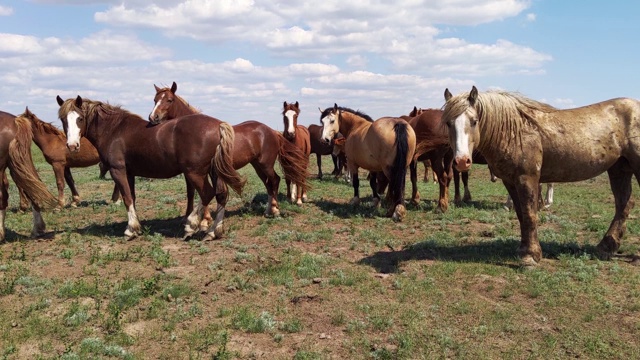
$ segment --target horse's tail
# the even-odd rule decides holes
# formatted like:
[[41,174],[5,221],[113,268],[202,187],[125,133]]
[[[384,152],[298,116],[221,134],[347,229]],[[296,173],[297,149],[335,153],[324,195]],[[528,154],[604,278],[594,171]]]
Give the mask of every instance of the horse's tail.
[[281,133],[274,131],[274,132],[278,138],[279,145],[278,150],[278,159],[285,177],[288,180],[304,189],[310,189],[307,179],[309,175],[309,172],[307,166],[308,162],[308,158],[302,150],[292,142],[288,141]]
[[409,150],[408,138],[407,123],[398,123],[394,126],[394,130],[396,137],[395,145],[396,147],[396,156],[391,167],[389,182],[389,188],[388,192],[389,198],[393,201],[402,201],[404,195],[405,185],[405,181],[407,166],[407,158]]
[[9,165],[10,173],[17,187],[23,190],[27,198],[37,207],[41,209],[52,208],[59,204],[55,196],[51,194],[40,178],[34,165],[31,153],[32,131],[30,121],[22,116],[15,117],[15,123],[17,128],[16,135],[9,145]]
[[[221,122],[219,131],[220,135],[220,142],[216,149],[216,153],[213,160],[212,173],[212,180],[215,178],[213,174],[215,171],[215,176],[219,177],[238,194],[241,195],[244,186],[246,182],[246,178],[241,176],[236,170],[233,165],[233,149],[235,133],[231,125],[225,122]],[[213,186],[215,187],[215,179]]]

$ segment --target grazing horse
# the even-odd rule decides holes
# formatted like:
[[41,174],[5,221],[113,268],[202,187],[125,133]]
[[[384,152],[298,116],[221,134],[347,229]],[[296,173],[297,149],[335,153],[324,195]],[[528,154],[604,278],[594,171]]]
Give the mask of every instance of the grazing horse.
[[337,155],[334,155],[334,142],[332,139],[331,143],[327,144],[321,141],[322,131],[322,126],[312,124],[308,126],[310,138],[310,154],[316,154],[318,173],[318,179],[322,179],[323,176],[322,171],[322,164],[321,157],[324,155],[331,155],[334,166],[334,169],[331,174],[334,175],[339,175],[338,159]]
[[[64,190],[65,180],[72,193],[72,199],[71,206],[77,206],[80,200],[79,194],[75,186],[74,180],[71,173],[70,168],[75,167],[86,167],[99,164],[101,178],[108,171],[100,161],[98,152],[85,137],[81,139],[81,150],[77,152],[71,152],[67,149],[65,136],[63,132],[53,125],[45,122],[40,119],[27,108],[21,116],[28,120],[31,126],[32,140],[42,152],[45,159],[52,166],[55,176],[58,193],[58,207],[65,207]],[[119,194],[114,187],[114,197],[114,201],[118,200]],[[21,204],[23,204],[21,191]]]
[[5,169],[9,168],[10,174],[16,185],[23,192],[32,205],[33,225],[31,235],[35,237],[45,234],[45,224],[41,215],[41,209],[48,207],[56,207],[57,199],[48,191],[46,186],[39,178],[31,156],[31,143],[32,139],[31,126],[28,119],[21,115],[17,117],[11,114],[0,111],[0,234],[0,241],[5,241],[5,217],[8,204],[8,184]]
[[[283,135],[264,124],[256,121],[247,121],[233,126],[235,137],[233,149],[233,167],[238,170],[250,163],[265,186],[268,197],[267,207],[265,212],[265,216],[278,216],[280,212],[277,200],[280,178],[273,168],[278,158],[286,179],[306,185],[306,179],[308,175],[308,168],[304,164],[305,155],[296,146],[285,139]],[[200,113],[182,98],[176,94],[177,85],[174,81],[171,88],[160,88],[154,85],[156,92],[154,100],[155,104],[154,108],[149,115],[149,120],[153,123],[159,123],[183,116]],[[193,189],[188,187],[188,209],[193,203]]]
[[63,100],[58,95],[59,113],[67,139],[67,145],[71,151],[79,151],[81,146],[81,138],[86,137],[96,148],[103,162],[109,167],[111,176],[117,185],[128,213],[128,224],[124,234],[129,240],[140,234],[141,228],[135,209],[135,176],[141,176],[151,178],[170,178],[184,173],[186,181],[198,191],[201,203],[188,215],[185,227],[185,240],[197,231],[205,209],[215,195],[217,203],[215,220],[206,233],[205,240],[214,239],[221,236],[223,231],[222,225],[227,197],[226,184],[240,194],[245,181],[233,168],[232,157],[234,132],[230,125],[217,119],[199,114],[182,117],[161,125],[152,126],[140,117],[117,106],[81,98]]
[[454,96],[446,89],[443,122],[448,126],[454,153],[454,164],[461,171],[468,171],[472,164],[471,154],[476,149],[482,152],[495,174],[502,180],[512,198],[520,225],[521,241],[518,251],[523,265],[530,266],[541,262],[542,254],[537,231],[538,191],[539,183],[580,181],[592,178],[607,170],[615,202],[615,214],[608,230],[597,246],[598,255],[607,258],[617,251],[626,229],[626,219],[634,204],[631,198],[632,176],[640,181],[640,102],[632,99],[618,98],[578,108],[561,110],[515,93],[500,91],[479,93],[474,85],[470,92]]
[[347,159],[347,170],[351,173],[354,192],[354,197],[350,202],[356,206],[359,202],[359,186],[358,169],[361,167],[371,172],[370,180],[375,206],[379,205],[380,199],[377,187],[377,177],[382,177],[376,173],[381,171],[389,182],[389,189],[387,193],[389,204],[387,215],[392,217],[396,221],[401,221],[407,213],[404,204],[404,197],[406,170],[414,155],[416,146],[416,136],[411,126],[402,118],[384,117],[374,121],[367,115],[357,111],[335,105],[322,111],[320,120],[323,125],[322,139],[328,144],[338,132],[342,133],[346,139],[344,149]]
[[[311,151],[311,146],[309,130],[304,126],[296,124],[300,111],[299,103],[297,102],[288,104],[285,100],[283,107],[283,115],[284,129],[283,134],[285,138],[296,145],[306,155],[306,161],[303,166],[308,167],[309,156]],[[289,197],[292,202],[296,202],[298,205],[302,205],[302,201],[307,201],[307,193],[308,185],[305,183],[297,183],[286,179],[287,191],[287,197]]]

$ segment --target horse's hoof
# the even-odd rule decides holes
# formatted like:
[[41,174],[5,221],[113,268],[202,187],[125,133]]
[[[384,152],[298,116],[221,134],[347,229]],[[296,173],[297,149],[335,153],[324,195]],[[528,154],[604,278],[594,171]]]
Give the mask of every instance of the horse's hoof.
[[222,224],[220,224],[214,228],[214,239],[218,238],[222,238],[222,237],[224,234],[224,229]]
[[46,232],[44,231],[32,231],[30,235],[33,238],[40,238],[45,236]]
[[524,255],[520,260],[520,266],[524,269],[532,269],[537,267],[538,266],[538,262],[536,261],[532,255]]
[[610,252],[604,249],[602,249],[599,245],[596,247],[596,251],[595,255],[599,260],[603,261],[607,261],[611,260],[613,253]]
[[199,227],[199,231],[205,232],[209,227],[209,222],[207,220],[203,220],[200,224]]
[[203,240],[203,242],[215,240],[216,238],[216,236],[208,233],[203,237],[202,242]]
[[300,198],[298,201],[297,199],[296,205],[298,206],[302,206],[303,204],[302,200]]
[[360,199],[356,197],[355,197],[350,201],[350,205],[354,206],[358,206],[360,202]]
[[378,198],[374,198],[373,201],[373,206],[374,208],[378,208],[380,205],[380,199]]
[[125,235],[125,239],[126,241],[130,241],[134,239],[138,236],[138,234],[127,229],[124,234]]
[[392,215],[391,216],[393,221],[397,222],[401,222],[406,216],[407,211],[406,210],[406,206],[398,204],[395,208]]
[[274,207],[274,208],[270,209],[272,210],[270,211],[267,210],[265,213],[265,217],[272,218],[280,217],[280,211],[279,209]]
[[463,196],[462,202],[464,203],[468,203],[472,201],[472,197],[470,196],[465,196],[464,198]]

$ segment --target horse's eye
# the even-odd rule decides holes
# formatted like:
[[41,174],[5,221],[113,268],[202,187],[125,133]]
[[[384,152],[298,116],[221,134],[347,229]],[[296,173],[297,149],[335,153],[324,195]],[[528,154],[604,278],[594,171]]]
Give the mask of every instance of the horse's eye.
[[471,127],[475,127],[476,126],[478,121],[476,120],[470,120],[470,125]]
[[168,99],[168,102],[171,103],[173,102],[173,99]]

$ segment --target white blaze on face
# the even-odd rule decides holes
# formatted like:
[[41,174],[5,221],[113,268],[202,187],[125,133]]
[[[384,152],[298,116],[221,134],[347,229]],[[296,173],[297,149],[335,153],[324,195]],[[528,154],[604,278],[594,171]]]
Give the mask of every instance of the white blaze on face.
[[80,144],[80,129],[77,124],[77,120],[79,117],[79,113],[72,111],[67,114],[67,145],[70,147],[74,147],[79,148]]
[[293,136],[295,135],[294,118],[295,114],[296,116],[296,112],[293,110],[289,110],[283,115],[286,117],[287,121],[287,126],[289,135]]
[[155,115],[156,112],[158,108],[161,104],[166,95],[166,94],[163,93],[160,98],[156,103],[152,111],[149,116],[150,118]]
[[334,118],[335,114],[330,114],[322,119],[321,121],[323,125],[322,140],[327,141],[327,142],[332,140],[335,134],[335,132],[331,123],[331,122]]
[[470,136],[466,131],[468,122],[469,122],[467,115],[463,113],[455,119],[454,125],[455,139],[455,149],[454,158],[459,158],[465,156],[471,157],[469,150],[469,142]]

